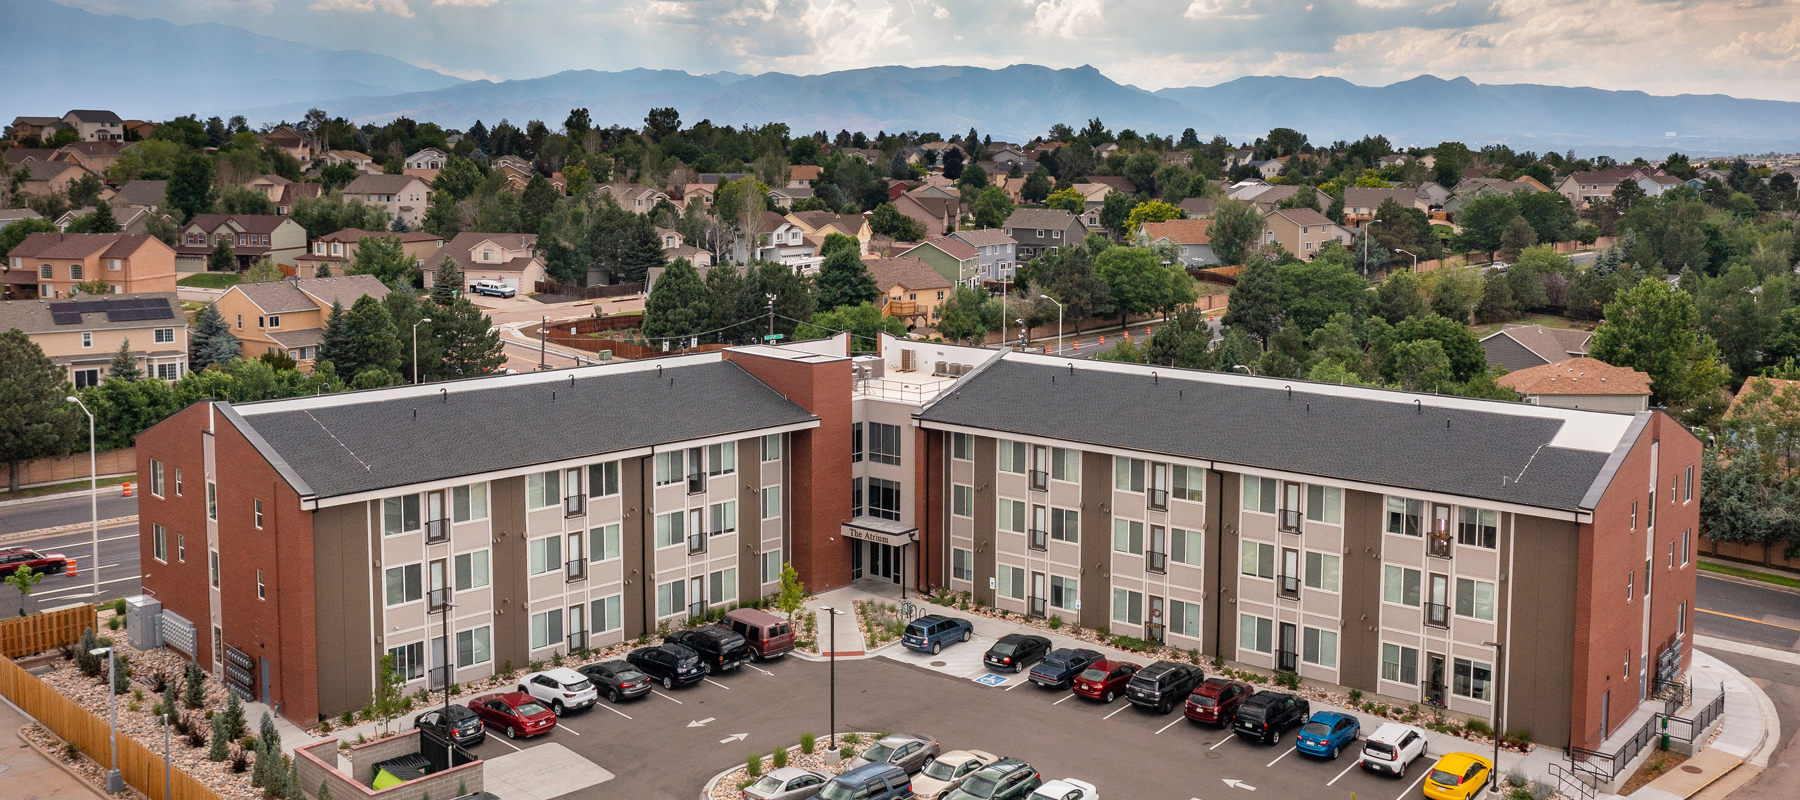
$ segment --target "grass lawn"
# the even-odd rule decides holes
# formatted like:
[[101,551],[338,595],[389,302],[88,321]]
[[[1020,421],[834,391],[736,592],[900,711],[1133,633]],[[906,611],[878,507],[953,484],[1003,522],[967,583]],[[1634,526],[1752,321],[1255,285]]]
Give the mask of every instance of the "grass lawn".
[[242,275],[237,273],[223,273],[202,272],[191,274],[178,280],[178,285],[196,288],[225,289],[237,284],[242,281]]
[[1790,588],[1800,589],[1800,578],[1767,573],[1762,571],[1729,565],[1702,559],[1698,561],[1699,569],[1709,572],[1763,582]]
[[1478,339],[1483,338],[1502,329],[1506,325],[1542,325],[1547,327],[1586,330],[1597,322],[1591,321],[1570,319],[1562,317],[1542,314],[1531,314],[1521,319],[1506,323],[1497,323],[1486,325],[1476,325],[1472,329]]
[[[21,489],[17,494],[0,490],[0,501],[85,490],[90,487],[90,480],[82,479],[76,481]],[[135,482],[135,476],[131,475],[101,478],[98,483],[102,486],[113,486],[129,480]]]

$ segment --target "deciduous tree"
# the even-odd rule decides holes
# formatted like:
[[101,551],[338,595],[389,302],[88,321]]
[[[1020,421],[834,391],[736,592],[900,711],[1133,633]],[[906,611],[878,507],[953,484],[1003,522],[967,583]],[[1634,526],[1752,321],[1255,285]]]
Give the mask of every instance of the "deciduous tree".
[[1245,260],[1261,243],[1265,226],[1263,217],[1254,205],[1235,200],[1226,200],[1218,203],[1209,232],[1214,253],[1224,265],[1246,264]]
[[821,310],[831,310],[842,306],[873,302],[878,293],[876,281],[856,252],[840,251],[832,255],[823,262],[818,275],[818,305]]

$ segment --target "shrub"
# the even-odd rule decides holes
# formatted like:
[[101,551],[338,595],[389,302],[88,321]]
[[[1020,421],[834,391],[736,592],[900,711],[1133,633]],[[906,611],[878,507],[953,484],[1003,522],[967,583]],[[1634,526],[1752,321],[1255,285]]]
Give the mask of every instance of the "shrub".
[[250,763],[247,755],[244,750],[239,750],[232,756],[230,768],[233,773],[240,774],[246,772],[249,768]]
[[76,653],[76,661],[79,671],[85,676],[91,678],[97,678],[105,665],[100,656],[94,655],[92,651],[101,646],[93,628],[88,628],[83,631],[79,648]]
[[1360,689],[1351,689],[1348,694],[1349,699],[1353,705],[1361,701],[1363,694]]
[[810,732],[807,732],[800,735],[800,744],[802,752],[809,755],[814,753],[816,741],[816,735]]
[[856,733],[849,733],[839,739],[843,742],[850,745],[855,745],[860,743],[860,736]]
[[167,675],[160,671],[150,675],[149,685],[153,693],[160,695],[166,691],[170,683]]
[[355,721],[354,712],[346,710],[339,717],[341,727],[349,727],[353,725]]
[[185,688],[182,700],[188,709],[199,709],[203,707],[205,699],[205,692],[204,687],[205,673],[196,663],[190,662],[185,666],[184,677]]
[[229,756],[229,746],[230,738],[224,715],[216,715],[212,717],[211,730],[211,744],[207,759],[216,762],[225,761]]
[[323,733],[330,733],[333,727],[330,718],[325,718],[320,721],[320,728]]
[[121,626],[121,618],[116,616],[108,619],[108,629],[114,631],[118,631]]
[[1060,616],[1061,615],[1052,615],[1048,621],[1048,628],[1051,630],[1058,630],[1063,627],[1064,622]]
[[62,749],[62,754],[65,759],[70,761],[74,761],[78,760],[81,754],[76,745],[72,743],[65,743]]
[[141,688],[137,688],[133,687],[132,692],[133,700],[140,702],[144,699],[144,693]]
[[774,769],[781,769],[787,766],[789,758],[789,750],[785,747],[774,749],[771,755],[771,764]]
[[1465,722],[1465,727],[1470,731],[1484,735],[1490,736],[1494,733],[1491,727],[1486,721],[1479,719],[1473,719]]
[[848,759],[854,757],[856,753],[855,747],[849,744],[845,744],[840,749],[840,757],[843,759]]
[[551,664],[556,667],[560,667],[563,666],[563,655],[559,652],[552,653]]
[[228,699],[225,716],[229,732],[229,738],[236,739],[246,738],[248,730],[242,706],[236,694],[231,694]]
[[762,766],[763,762],[762,755],[757,752],[752,752],[748,754],[746,761],[746,772],[749,777],[759,777],[762,773]]

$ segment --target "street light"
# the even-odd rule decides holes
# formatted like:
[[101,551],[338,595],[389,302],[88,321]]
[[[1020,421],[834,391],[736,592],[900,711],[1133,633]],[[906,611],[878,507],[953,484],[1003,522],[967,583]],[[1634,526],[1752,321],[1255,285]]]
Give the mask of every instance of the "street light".
[[95,438],[95,417],[77,396],[68,396],[66,400],[77,405],[87,414],[90,424],[90,496],[92,555],[93,586],[92,595],[97,603],[99,595],[99,558],[98,549],[99,541],[97,519],[97,480]]
[[117,767],[116,693],[114,683],[115,658],[112,645],[91,650],[89,654],[97,656],[105,655],[107,659],[107,684],[109,699],[109,725],[111,733],[111,761],[106,780],[106,792],[117,793],[125,789],[121,774]]
[[1365,277],[1367,276],[1368,246],[1369,240],[1372,236],[1372,225],[1383,221],[1379,219],[1370,219],[1364,226],[1364,256],[1361,267]]
[[1233,370],[1242,369],[1248,374],[1254,376],[1256,375],[1254,367],[1241,364],[1237,364],[1232,367]]
[[1496,650],[1495,656],[1493,690],[1490,700],[1492,707],[1492,723],[1494,744],[1493,749],[1493,767],[1490,771],[1489,782],[1489,795],[1498,799],[1502,793],[1497,777],[1499,766],[1500,735],[1503,730],[1499,699],[1500,677],[1504,659],[1504,643],[1490,641],[1481,643]]
[[423,318],[413,324],[412,329],[413,380],[414,385],[419,384],[417,341],[417,329],[420,324],[432,322],[431,318]]
[[1025,352],[1027,341],[1027,331],[1025,319],[1016,317],[1015,321],[1020,328],[1020,352]]
[[1395,253],[1403,253],[1412,257],[1413,268],[1413,272],[1417,273],[1418,269],[1417,264],[1417,255],[1412,253],[1409,251],[1399,248],[1395,248]]
[[1063,338],[1063,316],[1064,308],[1063,304],[1045,294],[1040,294],[1040,298],[1047,300],[1057,305],[1059,310],[1058,325],[1057,348],[1057,354],[1061,355],[1061,350]]
[[451,688],[454,671],[454,644],[450,638],[449,622],[452,610],[459,605],[448,600],[449,590],[447,586],[436,591],[444,592],[443,613],[444,644],[443,684],[445,703],[444,712],[446,755],[445,770],[454,766],[454,733],[450,723],[449,712],[451,704]]
[[828,749],[832,752],[836,752],[837,748],[835,741],[835,658],[836,654],[835,639],[835,617],[847,613],[829,606],[822,606],[819,610],[828,612],[829,616],[828,624],[831,650],[829,657],[830,668],[829,695],[830,720],[828,730]]

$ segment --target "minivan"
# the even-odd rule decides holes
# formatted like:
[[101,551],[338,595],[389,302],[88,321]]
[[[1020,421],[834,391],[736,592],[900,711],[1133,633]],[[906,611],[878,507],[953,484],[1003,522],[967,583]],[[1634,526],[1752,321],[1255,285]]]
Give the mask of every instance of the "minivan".
[[743,637],[750,648],[755,660],[769,660],[779,658],[794,649],[794,640],[789,623],[781,617],[758,609],[740,608],[727,613],[722,623]]
[[968,641],[972,633],[972,624],[967,620],[932,614],[927,614],[916,619],[905,628],[902,638],[903,645],[909,649],[936,654],[947,644]]
[[871,763],[847,771],[829,780],[816,796],[821,800],[907,800],[913,797],[910,777],[904,769],[891,763]]

